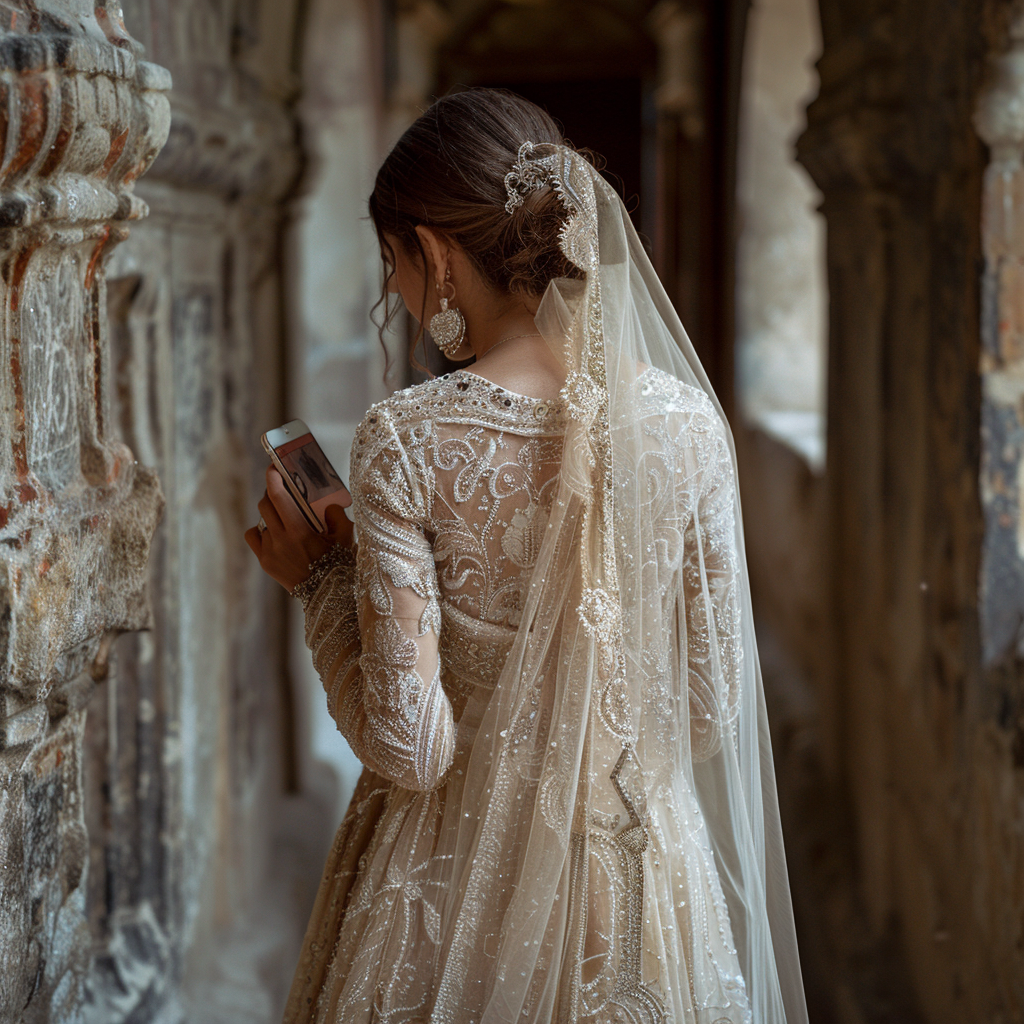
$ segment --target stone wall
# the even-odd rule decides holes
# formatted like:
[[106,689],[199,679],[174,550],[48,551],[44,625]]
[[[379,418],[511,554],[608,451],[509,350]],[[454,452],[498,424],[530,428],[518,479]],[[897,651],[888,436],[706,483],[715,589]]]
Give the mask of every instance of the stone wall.
[[301,170],[297,123],[290,109],[298,87],[294,3],[125,0],[124,21],[117,1],[1,2],[0,83],[5,113],[0,214],[3,227],[3,298],[0,457],[0,679],[3,779],[0,795],[0,1021],[270,1021],[278,1016],[332,820],[301,797],[294,700],[287,672],[283,594],[261,575],[242,539],[264,484],[259,434],[284,416],[285,199]]
[[[1021,145],[1016,39],[1007,35],[1008,3],[822,0],[821,91],[799,144],[800,158],[823,193],[828,236],[830,311],[827,468],[823,486],[788,466],[793,458],[762,438],[747,452],[745,506],[770,510],[751,530],[751,563],[761,606],[770,690],[792,713],[776,717],[786,823],[809,977],[827,1016],[842,1020],[1015,1021],[1024,1018],[1024,843],[1024,773],[1019,622],[1020,535],[1016,477],[1020,452],[1015,366],[1018,185]],[[990,158],[972,126],[980,104],[979,129],[993,148]]]
[[141,51],[122,28],[117,2],[32,4],[0,3],[0,99],[3,125],[0,200],[3,320],[0,324],[0,539],[4,552],[0,574],[0,1019],[13,1020],[71,1019],[79,1002],[90,950],[85,901],[89,846],[82,789],[88,751],[86,707],[94,687],[107,675],[111,648],[118,634],[148,626],[152,619],[145,593],[147,556],[163,503],[158,477],[122,443],[110,398],[115,374],[106,319],[105,269],[114,247],[147,209],[132,187],[160,151],[168,132],[167,71],[141,59]]
[[121,250],[108,273],[118,292],[109,310],[120,366],[119,407],[124,434],[159,469],[168,504],[150,565],[156,630],[119,645],[113,683],[93,704],[91,797],[96,877],[90,888],[94,937],[107,954],[97,958],[90,993],[96,1020],[175,1017],[193,1021],[274,1021],[280,1010],[331,821],[297,796],[302,787],[295,694],[288,674],[284,594],[260,572],[241,535],[256,518],[266,462],[258,437],[286,417],[287,360],[285,356],[287,199],[303,168],[293,104],[299,92],[296,5],[289,3],[134,2],[126,14],[145,47],[174,75],[170,139],[141,188],[152,214]]

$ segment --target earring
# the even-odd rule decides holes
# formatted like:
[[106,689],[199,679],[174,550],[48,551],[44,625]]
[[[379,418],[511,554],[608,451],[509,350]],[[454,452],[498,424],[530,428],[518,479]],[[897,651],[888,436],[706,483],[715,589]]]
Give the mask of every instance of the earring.
[[[455,358],[465,339],[466,323],[464,316],[456,306],[449,306],[449,298],[442,293],[440,300],[441,311],[430,318],[429,329],[430,333],[440,351],[451,360]],[[445,283],[439,291],[451,286],[451,300],[455,299],[455,290],[450,281],[450,268],[446,268]]]

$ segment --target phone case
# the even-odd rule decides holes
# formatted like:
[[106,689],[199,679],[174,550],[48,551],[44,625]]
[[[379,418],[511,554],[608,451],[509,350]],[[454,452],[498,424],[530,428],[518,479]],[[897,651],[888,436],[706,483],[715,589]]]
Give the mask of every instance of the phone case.
[[264,446],[274,466],[281,476],[286,488],[296,504],[304,518],[311,528],[318,532],[325,532],[327,526],[321,523],[315,513],[309,506],[305,499],[297,490],[290,476],[272,447],[264,441]]
[[[325,532],[327,528],[326,523],[321,521],[319,515],[304,495],[296,486],[289,471],[283,464],[274,444],[269,440],[270,436],[278,433],[289,434],[288,427],[294,427],[296,436],[309,433],[312,438],[312,433],[302,420],[293,420],[274,430],[268,431],[261,436],[261,443],[271,460],[272,465],[278,470],[289,494],[295,502],[307,523],[317,532]],[[333,466],[329,466],[331,471],[343,487],[345,487]],[[321,450],[320,454],[326,459]],[[285,441],[278,442],[283,445]]]

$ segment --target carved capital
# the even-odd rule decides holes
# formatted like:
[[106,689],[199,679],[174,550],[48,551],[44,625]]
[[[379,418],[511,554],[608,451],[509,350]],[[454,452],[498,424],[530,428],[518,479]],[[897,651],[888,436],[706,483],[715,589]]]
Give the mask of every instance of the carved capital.
[[[103,270],[110,247],[127,235],[122,222],[144,216],[147,207],[132,194],[135,180],[149,167],[167,136],[169,74],[139,59],[122,25],[118,6],[110,2],[77,19],[55,2],[43,13],[33,4],[0,4],[10,23],[27,31],[7,31],[0,39],[0,128],[4,142],[0,171],[0,267],[6,318],[0,330],[0,357],[7,372],[0,383],[6,426],[0,457],[0,537],[8,552],[3,569],[11,618],[3,668],[6,686],[26,692],[45,691],[63,652],[113,629],[139,628],[144,618],[140,605],[148,541],[160,503],[158,484],[136,468],[133,457],[110,430],[107,394],[108,361]],[[125,532],[141,532],[129,542]]]
[[239,117],[239,111],[197,106],[182,98],[175,98],[171,108],[170,130],[167,141],[147,180],[165,182],[174,186],[213,192],[228,200],[271,201],[281,198],[294,184],[300,168],[294,121],[275,103],[256,104]]
[[[975,116],[975,127],[982,140],[991,148],[994,160],[1001,162],[1012,161],[1019,162],[1024,141],[1024,30],[1014,33],[1010,50],[992,59],[990,66],[990,84],[980,97]],[[1019,28],[1024,29],[1024,18]]]
[[[0,227],[81,226],[144,217],[146,206],[132,194],[133,183],[150,166],[166,139],[170,122],[166,92],[170,87],[170,76],[164,69],[140,59],[127,44],[127,36],[116,36],[116,44],[104,36],[74,30],[70,25],[57,25],[50,31],[4,33],[0,40],[0,122],[5,136],[0,170]],[[0,3],[0,14],[12,5]]]
[[904,71],[906,42],[892,14],[871,20],[862,30],[828,45],[818,67],[821,82],[819,96],[807,107],[807,127],[797,141],[797,155],[827,199],[829,193],[846,189],[911,193],[918,189],[921,178],[930,174],[929,151]]

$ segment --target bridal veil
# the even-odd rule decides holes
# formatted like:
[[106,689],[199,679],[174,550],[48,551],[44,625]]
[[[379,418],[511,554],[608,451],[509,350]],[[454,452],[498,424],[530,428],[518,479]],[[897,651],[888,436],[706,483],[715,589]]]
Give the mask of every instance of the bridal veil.
[[556,188],[566,209],[560,247],[582,277],[551,281],[537,316],[537,324],[568,373],[562,394],[569,416],[556,495],[547,522],[536,524],[539,553],[514,644],[493,695],[463,713],[477,725],[459,798],[450,800],[437,854],[451,867],[450,884],[436,928],[442,953],[432,1022],[593,1021],[805,1024],[806,1016],[745,562],[733,443],[708,379],[617,195],[585,157],[564,146],[526,143],[506,182],[511,217],[527,191]]

